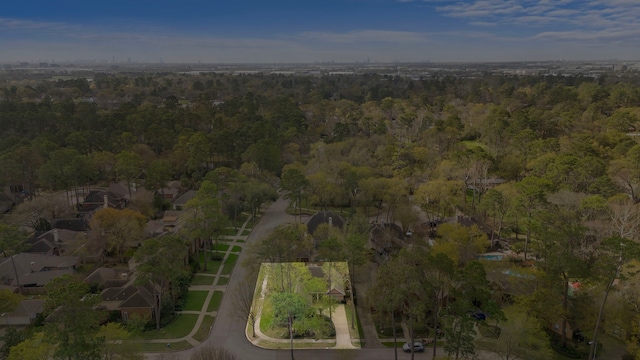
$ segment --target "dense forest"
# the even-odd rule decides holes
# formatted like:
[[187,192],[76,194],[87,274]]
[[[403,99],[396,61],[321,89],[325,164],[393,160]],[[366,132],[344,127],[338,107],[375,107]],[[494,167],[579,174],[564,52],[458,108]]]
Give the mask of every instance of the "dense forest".
[[[148,190],[161,190],[170,180],[179,180],[184,187],[197,190],[212,170],[224,167],[255,175],[259,182],[281,187],[301,209],[337,209],[347,215],[362,213],[399,224],[415,244],[428,244],[431,233],[424,229],[412,207],[419,206],[432,223],[453,216],[469,217],[490,228],[487,244],[479,245],[456,229],[442,230],[425,259],[448,262],[470,281],[478,272],[475,256],[488,250],[511,250],[518,256],[515,265],[528,277],[535,276],[536,284],[512,301],[547,329],[561,321],[561,335],[569,324],[590,339],[596,327],[625,341],[633,358],[640,359],[640,313],[637,278],[633,270],[639,259],[634,246],[640,239],[640,142],[640,76],[629,74],[594,77],[569,76],[505,76],[489,74],[475,78],[445,76],[417,79],[377,74],[320,76],[145,73],[100,73],[88,78],[51,81],[14,78],[0,83],[0,184],[28,200],[50,191],[71,190],[114,181],[143,182]],[[402,264],[420,261],[401,251],[396,266],[382,265],[381,271],[400,269]],[[582,284],[580,293],[568,295],[574,283]],[[164,206],[157,202],[147,215],[151,217]],[[439,253],[448,255],[448,260],[437,259]],[[408,317],[416,309],[405,309]],[[487,274],[493,265],[485,263]],[[505,299],[492,299],[501,305]]]

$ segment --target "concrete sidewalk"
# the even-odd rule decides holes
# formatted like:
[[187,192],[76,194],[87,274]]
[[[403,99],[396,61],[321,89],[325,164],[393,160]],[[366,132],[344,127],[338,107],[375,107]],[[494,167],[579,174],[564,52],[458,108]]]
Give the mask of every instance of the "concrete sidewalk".
[[[160,343],[164,343],[168,344],[186,341],[192,346],[200,345],[200,341],[194,338],[200,329],[205,316],[217,316],[217,311],[208,312],[207,309],[215,291],[219,291],[223,292],[227,289],[228,285],[218,285],[219,278],[224,277],[222,273],[224,266],[220,265],[216,274],[196,273],[199,275],[213,278],[211,285],[191,285],[188,290],[207,291],[207,295],[200,310],[186,311],[179,311],[178,314],[184,314],[199,315],[191,331],[185,336],[179,338],[167,339],[156,339],[143,341],[141,342]],[[237,235],[225,237],[228,242],[229,247],[224,253],[222,264],[226,262],[234,247],[240,247],[241,251],[244,249],[244,242],[248,236],[242,236],[249,223],[252,219],[248,217],[237,231]]]

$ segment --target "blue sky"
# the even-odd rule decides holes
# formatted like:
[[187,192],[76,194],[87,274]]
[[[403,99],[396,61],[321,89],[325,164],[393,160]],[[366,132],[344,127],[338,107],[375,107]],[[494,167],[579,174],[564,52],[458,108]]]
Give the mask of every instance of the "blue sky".
[[27,2],[5,1],[0,9],[0,62],[39,61],[107,60],[149,62],[219,62],[232,63],[344,61],[490,61],[623,59],[628,60],[640,59],[640,0],[231,0],[109,0],[32,0]]

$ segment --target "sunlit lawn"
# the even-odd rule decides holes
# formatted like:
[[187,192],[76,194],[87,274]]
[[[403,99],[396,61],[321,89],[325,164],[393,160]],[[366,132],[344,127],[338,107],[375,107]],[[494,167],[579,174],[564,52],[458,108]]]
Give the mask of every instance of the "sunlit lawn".
[[221,291],[214,291],[214,292],[207,308],[208,313],[209,312],[213,311],[217,311],[220,305],[224,293]]
[[185,304],[183,308],[184,311],[201,311],[209,291],[205,291],[191,290],[193,291],[188,291]]
[[279,337],[280,334],[273,334],[272,330],[272,326],[274,319],[273,308],[269,301],[264,301],[263,303],[260,320],[260,330],[264,333],[269,335],[272,337]]
[[157,339],[170,339],[183,337],[189,334],[197,321],[198,315],[192,314],[181,314],[170,324],[158,330],[145,331],[140,335],[140,339],[146,340]]

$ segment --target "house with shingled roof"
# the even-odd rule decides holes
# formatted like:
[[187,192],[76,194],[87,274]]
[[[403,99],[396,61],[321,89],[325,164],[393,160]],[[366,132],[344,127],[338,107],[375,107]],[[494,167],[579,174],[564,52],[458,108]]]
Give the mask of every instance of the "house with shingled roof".
[[[67,274],[73,274],[80,263],[79,257],[71,256],[51,256],[27,253],[21,253],[0,260],[0,289],[4,288],[13,291],[18,290],[18,283],[22,289],[23,293],[34,294],[43,294],[45,285],[55,278]],[[18,277],[16,280],[16,273]]]
[[130,274],[128,270],[108,268],[102,267],[94,271],[85,278],[84,282],[103,291],[99,294],[102,300],[100,307],[112,312],[118,312],[122,319],[126,321],[134,314],[141,317],[150,319],[153,315],[154,303],[154,298],[152,285],[135,285],[135,279]]
[[78,206],[78,212],[81,214],[90,214],[102,208],[106,208],[108,207],[116,209],[124,209],[127,205],[127,201],[123,195],[109,191],[101,190],[92,190]]

